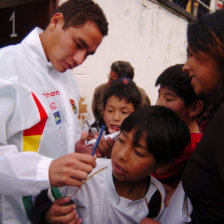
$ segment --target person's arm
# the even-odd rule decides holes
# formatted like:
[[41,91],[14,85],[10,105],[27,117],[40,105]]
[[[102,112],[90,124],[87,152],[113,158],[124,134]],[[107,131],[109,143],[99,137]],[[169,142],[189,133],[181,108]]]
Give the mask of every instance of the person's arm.
[[[54,160],[34,152],[21,152],[20,145],[9,145],[10,139],[17,135],[19,136],[23,130],[32,127],[33,123],[40,121],[39,111],[38,111],[31,92],[26,88],[16,82],[12,83],[0,80],[0,106],[0,180],[2,180],[0,184],[0,194],[9,195],[37,195],[42,190],[50,187],[51,186],[62,186],[66,185],[79,186],[82,184],[82,180],[86,178],[89,173],[95,165],[95,158],[89,155],[73,153]],[[30,110],[24,110],[28,104]]]
[[5,146],[0,146],[0,179],[5,181],[1,181],[0,188],[0,194],[11,195],[19,194],[22,195],[33,195],[37,194],[42,190],[50,187],[51,186],[63,186],[67,185],[72,186],[80,186],[82,182],[92,170],[96,165],[95,158],[89,155],[85,154],[73,153],[66,155],[54,160],[50,158],[42,156],[36,153],[30,152],[18,152],[16,147],[12,145]]
[[44,157],[36,153],[30,152],[18,152],[16,145],[7,145],[5,146],[0,146],[0,179],[5,181],[1,181],[0,188],[0,194],[9,195],[14,195],[18,194],[23,195],[38,194],[41,190],[49,187],[50,186],[48,174],[50,163],[52,162],[52,158]]
[[[0,194],[11,195],[19,194],[22,195],[37,194],[42,189],[49,187],[49,179],[48,174],[49,166],[52,160],[51,158],[45,157],[33,152],[20,152],[19,137],[18,138],[18,145],[14,144],[10,144],[15,137],[20,135],[22,131],[30,127],[34,121],[39,121],[40,117],[32,95],[30,91],[19,83],[17,79],[12,79],[9,81],[0,80],[0,156],[0,179],[2,180],[0,184]],[[29,105],[29,111],[24,109]]]

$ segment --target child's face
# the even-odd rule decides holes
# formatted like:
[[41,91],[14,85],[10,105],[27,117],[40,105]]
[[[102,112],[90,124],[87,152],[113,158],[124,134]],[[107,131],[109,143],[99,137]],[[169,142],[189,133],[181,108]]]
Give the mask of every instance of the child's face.
[[109,132],[112,133],[120,130],[120,127],[123,121],[128,115],[134,111],[134,105],[133,107],[132,103],[128,103],[124,100],[120,100],[119,98],[115,96],[112,96],[108,98],[104,111],[104,116],[103,116],[105,124]]
[[113,170],[113,174],[116,179],[120,181],[139,181],[144,179],[149,176],[152,171],[154,170],[156,163],[154,156],[147,150],[146,140],[146,136],[147,135],[143,134],[139,141],[138,145],[133,145],[132,140],[133,142],[133,137],[134,129],[129,132],[122,132],[119,137],[119,138],[115,143],[113,147],[111,158]]
[[164,106],[169,108],[178,114],[178,115],[183,121],[188,122],[189,118],[190,109],[191,108],[186,106],[184,100],[180,97],[173,91],[169,89],[166,87],[160,87],[158,91],[158,98],[156,104],[157,105],[159,105]]

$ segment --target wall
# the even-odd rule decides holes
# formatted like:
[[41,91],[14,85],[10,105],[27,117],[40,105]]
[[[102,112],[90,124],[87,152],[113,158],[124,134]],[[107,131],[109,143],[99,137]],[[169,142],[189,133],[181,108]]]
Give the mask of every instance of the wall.
[[86,118],[92,120],[93,117],[91,109],[91,105],[92,97],[95,87],[102,83],[107,81],[107,76],[110,70],[111,63],[117,60],[129,60],[135,69],[135,75],[134,80],[140,87],[144,88],[151,100],[152,104],[156,103],[157,95],[157,90],[154,86],[157,76],[166,68],[177,63],[183,63],[186,59],[186,34],[187,20],[178,16],[158,5],[148,0],[95,0],[103,9],[107,17],[109,24],[109,35],[105,37],[94,56],[89,56],[87,60],[80,66],[74,69],[74,73],[79,83],[82,100],[82,106],[88,111],[82,113],[82,119]]

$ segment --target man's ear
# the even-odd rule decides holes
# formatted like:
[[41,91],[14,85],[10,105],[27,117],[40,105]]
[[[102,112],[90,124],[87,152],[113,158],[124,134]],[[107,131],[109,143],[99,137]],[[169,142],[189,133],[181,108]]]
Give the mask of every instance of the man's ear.
[[64,15],[62,13],[58,12],[54,14],[53,14],[50,20],[50,25],[52,25],[52,27],[56,27],[58,25],[56,24],[63,23],[64,23]]
[[190,114],[191,117],[195,117],[200,114],[203,110],[204,105],[203,101],[199,100],[196,100],[192,105],[191,111]]

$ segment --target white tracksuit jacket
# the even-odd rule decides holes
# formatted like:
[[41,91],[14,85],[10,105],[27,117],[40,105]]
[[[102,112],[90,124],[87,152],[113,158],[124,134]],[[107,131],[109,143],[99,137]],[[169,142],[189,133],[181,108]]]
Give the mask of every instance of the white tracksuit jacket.
[[0,223],[5,224],[22,224],[29,223],[22,201],[22,196],[33,195],[38,194],[41,190],[49,187],[48,169],[53,157],[56,158],[68,153],[74,152],[75,143],[78,138],[78,130],[77,116],[79,97],[79,91],[74,76],[70,70],[63,73],[57,72],[47,60],[42,47],[39,37],[39,33],[43,31],[36,27],[20,44],[3,48],[0,51]]

